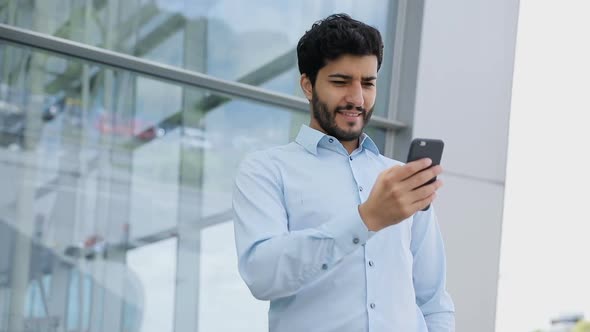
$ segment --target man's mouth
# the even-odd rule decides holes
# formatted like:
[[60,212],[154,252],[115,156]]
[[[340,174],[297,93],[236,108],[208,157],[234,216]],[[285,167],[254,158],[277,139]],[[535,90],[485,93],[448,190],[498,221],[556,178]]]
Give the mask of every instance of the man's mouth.
[[347,117],[355,118],[360,116],[362,113],[363,112],[353,111],[339,111],[337,112]]

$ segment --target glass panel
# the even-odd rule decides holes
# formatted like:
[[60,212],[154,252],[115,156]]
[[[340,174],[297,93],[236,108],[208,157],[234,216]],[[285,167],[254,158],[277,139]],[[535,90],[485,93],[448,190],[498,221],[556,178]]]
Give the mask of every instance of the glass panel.
[[[280,85],[269,84],[268,88],[279,91],[302,96],[299,87],[295,48],[300,37],[317,20],[334,13],[344,12],[378,28],[386,41],[393,31],[388,26],[388,14],[398,5],[396,0],[366,0],[362,2],[353,0],[325,1],[306,0],[302,1],[240,0],[203,1],[137,0],[124,1],[106,0],[54,0],[32,1],[5,0],[4,6],[0,6],[0,22],[5,23],[104,48],[208,74],[225,79],[258,86],[283,73],[288,73],[287,79],[296,89],[285,89]],[[390,61],[385,61],[382,73],[386,77],[390,71]],[[375,112],[380,115],[386,115],[383,106],[379,106]],[[80,68],[70,67],[72,75],[79,75]],[[383,85],[390,79],[382,79]],[[384,85],[384,92],[389,90]],[[385,104],[380,100],[379,105]]]
[[[49,329],[104,331],[149,331],[153,330],[208,331],[224,306],[231,307],[223,324],[227,330],[235,330],[232,321],[248,313],[251,326],[266,327],[266,304],[256,302],[238,276],[231,226],[231,194],[234,174],[241,159],[251,151],[288,143],[295,137],[301,124],[309,122],[309,114],[213,93],[209,90],[177,85],[128,72],[0,42],[0,181],[7,190],[0,191],[0,330]],[[263,84],[289,88],[288,74],[282,74]],[[232,286],[214,298],[212,291],[226,285]],[[383,130],[375,130],[376,142]],[[157,306],[165,302],[166,310]]]
[[[202,231],[201,257],[201,291],[199,295],[199,302],[207,305],[199,306],[199,331],[214,331],[218,332],[235,331],[242,331],[244,327],[244,322],[248,322],[249,331],[268,331],[268,322],[266,318],[269,306],[268,302],[256,300],[245,286],[243,288],[243,283],[235,266],[238,264],[235,252],[234,235],[232,222],[228,221],[207,228]],[[228,315],[232,318],[227,319]]]
[[[175,238],[161,241],[135,249],[131,250],[127,252],[127,262],[129,269],[139,278],[139,285],[142,290],[143,306],[143,311],[139,324],[142,328],[141,331],[146,332],[172,332],[174,323],[174,298],[175,294],[174,290],[176,273],[176,256],[177,242]],[[138,320],[139,317],[132,317]]]

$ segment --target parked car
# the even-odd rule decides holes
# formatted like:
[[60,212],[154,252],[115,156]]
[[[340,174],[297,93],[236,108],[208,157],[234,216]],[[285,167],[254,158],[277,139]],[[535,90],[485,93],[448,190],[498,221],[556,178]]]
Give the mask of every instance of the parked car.
[[142,140],[150,140],[165,135],[166,132],[164,128],[159,127],[140,119],[136,118],[125,120],[118,119],[107,113],[101,113],[98,117],[96,123],[96,127],[102,134],[128,137],[132,137],[134,136]]

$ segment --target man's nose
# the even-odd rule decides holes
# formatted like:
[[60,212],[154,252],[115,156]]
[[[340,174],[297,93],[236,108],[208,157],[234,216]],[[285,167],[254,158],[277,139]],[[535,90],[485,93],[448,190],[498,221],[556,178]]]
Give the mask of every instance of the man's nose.
[[347,104],[351,104],[355,107],[363,107],[364,103],[364,101],[363,92],[361,84],[355,83],[354,83],[349,86],[348,92],[347,90],[346,100]]

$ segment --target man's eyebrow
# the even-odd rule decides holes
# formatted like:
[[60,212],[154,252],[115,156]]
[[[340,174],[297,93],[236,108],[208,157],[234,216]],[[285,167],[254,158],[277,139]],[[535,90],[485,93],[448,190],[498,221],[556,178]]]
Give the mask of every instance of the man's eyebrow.
[[[344,74],[340,74],[336,73],[338,74],[332,74],[327,77],[334,78],[338,78],[347,80],[351,80],[353,76]],[[371,76],[367,77],[363,77],[362,80],[363,81],[372,81],[377,79],[377,77],[375,76]]]
[[334,78],[338,78],[345,79],[349,80],[352,79],[352,76],[343,74],[338,74],[339,73],[335,74],[332,74],[327,77]]

